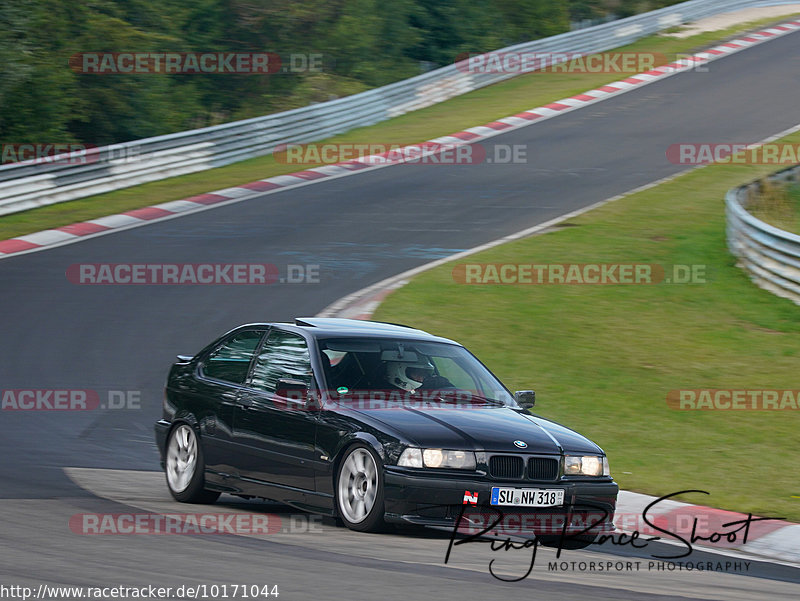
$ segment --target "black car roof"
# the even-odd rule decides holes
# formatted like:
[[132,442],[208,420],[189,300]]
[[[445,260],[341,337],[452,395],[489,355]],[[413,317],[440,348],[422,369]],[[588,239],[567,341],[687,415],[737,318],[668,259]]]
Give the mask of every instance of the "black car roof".
[[427,332],[404,325],[383,322],[338,318],[319,318],[315,317],[307,318],[295,318],[294,324],[277,322],[264,325],[285,326],[290,326],[290,329],[301,329],[308,334],[316,338],[325,338],[343,336],[363,336],[387,338],[400,338],[412,340],[458,344],[457,342],[441,337],[435,336]]

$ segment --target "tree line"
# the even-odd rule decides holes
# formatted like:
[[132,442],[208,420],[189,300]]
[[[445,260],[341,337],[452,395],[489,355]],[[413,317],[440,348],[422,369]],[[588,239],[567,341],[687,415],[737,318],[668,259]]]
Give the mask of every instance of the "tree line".
[[[452,63],[460,53],[486,51],[567,31],[573,22],[626,16],[676,2],[667,0],[346,0],[12,0],[0,5],[0,143],[77,143],[105,145],[266,114],[352,94]],[[90,53],[269,53],[290,70],[267,74],[194,73],[95,73],[82,71],[75,58]]]

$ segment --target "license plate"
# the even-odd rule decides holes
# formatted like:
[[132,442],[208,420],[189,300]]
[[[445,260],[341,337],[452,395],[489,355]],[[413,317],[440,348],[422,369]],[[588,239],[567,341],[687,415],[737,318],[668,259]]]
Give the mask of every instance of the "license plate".
[[564,499],[564,489],[526,489],[512,488],[492,487],[490,505],[506,505],[536,507],[546,507],[563,505]]

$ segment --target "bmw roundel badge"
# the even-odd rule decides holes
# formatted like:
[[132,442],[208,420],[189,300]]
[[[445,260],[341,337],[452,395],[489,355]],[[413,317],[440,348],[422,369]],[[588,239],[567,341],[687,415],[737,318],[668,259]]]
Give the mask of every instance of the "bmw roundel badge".
[[523,441],[519,440],[515,440],[513,444],[517,447],[522,449],[527,448],[528,444]]

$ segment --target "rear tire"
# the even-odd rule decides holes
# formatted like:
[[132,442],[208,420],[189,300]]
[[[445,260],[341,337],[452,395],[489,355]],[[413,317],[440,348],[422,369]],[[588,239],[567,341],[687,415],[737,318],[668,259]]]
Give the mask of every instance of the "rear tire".
[[381,460],[374,451],[365,445],[359,444],[348,449],[339,466],[335,487],[335,495],[338,518],[350,529],[363,532],[377,532],[385,530],[384,513],[384,490]]
[[165,469],[168,488],[173,498],[180,502],[188,503],[207,504],[214,503],[220,495],[220,492],[206,490],[204,474],[205,466],[203,457],[202,446],[193,428],[183,422],[172,430],[168,439],[166,454]]

